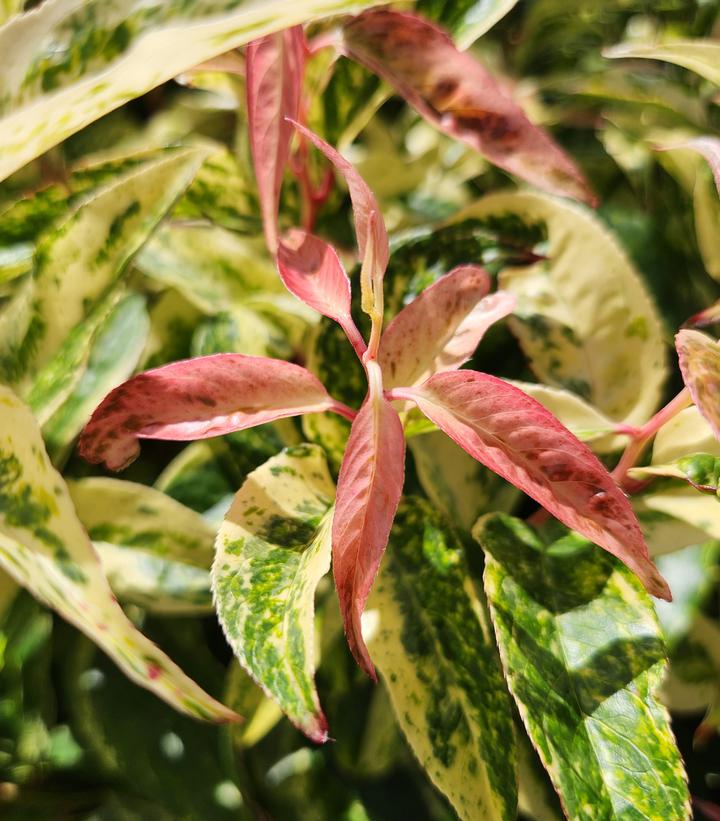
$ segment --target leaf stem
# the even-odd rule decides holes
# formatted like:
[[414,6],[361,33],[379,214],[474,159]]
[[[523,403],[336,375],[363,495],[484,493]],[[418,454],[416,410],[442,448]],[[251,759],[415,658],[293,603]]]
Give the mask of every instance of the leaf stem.
[[356,411],[338,400],[333,398],[333,404],[329,409],[329,410],[342,416],[352,422],[357,417],[357,411]]
[[367,346],[360,332],[352,319],[348,314],[347,318],[344,317],[338,321],[351,344],[356,354],[363,364],[367,350]]

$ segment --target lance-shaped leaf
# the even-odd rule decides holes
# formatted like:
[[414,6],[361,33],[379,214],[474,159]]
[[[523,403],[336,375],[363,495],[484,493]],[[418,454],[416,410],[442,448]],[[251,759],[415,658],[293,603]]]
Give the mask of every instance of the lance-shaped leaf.
[[334,488],[322,451],[316,446],[303,445],[287,449],[251,473],[237,494],[217,536],[212,582],[219,618],[229,642],[242,665],[270,697],[274,698],[293,722],[315,742],[327,740],[327,725],[321,710],[314,683],[314,598],[317,584],[329,569],[331,548],[330,537]]
[[698,410],[710,425],[716,438],[720,439],[720,345],[704,333],[684,328],[676,335],[676,347],[678,352],[680,368],[686,385]]
[[140,374],[112,391],[97,408],[81,437],[79,447],[81,455],[90,462],[104,462],[110,469],[120,470],[134,460],[139,452],[138,437],[174,440],[192,440],[212,437],[295,415],[331,410],[335,404],[316,377],[300,366],[280,360],[234,354],[219,354],[178,362]]
[[469,265],[458,267],[424,290],[394,318],[383,334],[377,358],[383,370],[383,383],[385,388],[415,385],[437,372],[457,369],[471,357],[487,329],[512,311],[516,300],[512,295],[500,292],[487,296],[490,286],[490,277],[481,267]]
[[642,479],[657,476],[683,479],[700,491],[718,495],[720,488],[720,457],[705,453],[695,453],[684,457],[673,463],[652,465],[633,469],[629,473],[634,478]]
[[661,598],[671,598],[668,586],[651,561],[639,526],[628,500],[593,453],[579,441],[541,405],[518,389],[491,375],[470,371],[437,374],[417,388],[403,392],[416,401],[422,412],[472,456],[534,499],[564,524],[590,538],[626,563],[640,577],[650,593]]
[[[671,146],[663,147],[663,150],[668,150],[672,148],[683,148],[695,151],[703,156],[707,161],[713,174],[718,191],[720,192],[720,139],[713,137],[704,136],[691,139],[679,144]],[[720,49],[718,53],[720,58]]]
[[343,325],[350,323],[351,300],[351,288],[349,279],[335,250],[330,244],[315,236],[299,229],[294,229],[284,236],[278,249],[277,260],[278,269],[283,282],[291,293],[315,310]]
[[251,41],[246,50],[246,80],[247,112],[251,146],[266,239],[270,252],[275,254],[278,243],[278,207],[283,176],[290,153],[290,146],[293,130],[288,118],[297,119],[302,91],[305,51],[304,35],[301,25]]
[[660,60],[684,67],[694,72],[716,84],[720,85],[720,44],[713,40],[693,39],[695,40],[678,40],[659,44],[627,43],[620,44],[604,51],[603,56],[609,58],[638,58]]
[[139,96],[204,61],[276,31],[328,15],[352,11],[372,5],[373,0],[301,0],[297,3],[275,0],[263,3],[261,8],[241,0],[229,0],[219,6],[214,0],[199,0],[189,3],[172,0],[152,8],[143,0],[131,0],[118,6],[109,0],[93,0],[79,5],[72,0],[63,0],[14,18],[0,33],[0,180],[65,138],[129,100]]
[[377,200],[365,181],[352,164],[335,149],[307,128],[298,123],[294,123],[296,129],[316,146],[344,177],[350,194],[360,259],[364,262],[368,261],[375,284],[379,287],[389,259],[389,243],[386,229]]
[[510,11],[517,4],[517,0],[456,0],[452,3],[447,3],[442,0],[419,0],[416,7],[421,14],[436,21],[450,31],[458,48],[464,50],[484,34]]
[[510,703],[487,618],[470,577],[459,537],[426,501],[408,496],[401,504],[391,532],[387,554],[368,602],[366,637],[370,648],[391,698],[395,715],[416,756],[435,785],[447,796],[461,819],[514,820],[517,801],[515,749]]
[[480,152],[496,165],[547,191],[590,202],[594,199],[582,174],[567,154],[541,129],[531,123],[521,108],[474,57],[458,50],[445,32],[416,15],[385,10],[364,12],[344,26],[344,45],[348,55],[362,63],[385,79],[427,120],[447,134],[461,140]]
[[194,716],[217,721],[233,720],[236,716],[205,693],[195,684],[151,642],[136,630],[113,597],[90,541],[75,512],[70,496],[61,476],[54,470],[45,452],[40,431],[31,413],[9,389],[0,386],[3,426],[0,442],[0,563],[15,580],[85,633],[103,649],[130,678],[153,692],[178,709]]
[[486,553],[485,587],[507,680],[526,728],[571,819],[604,818],[686,819],[690,818],[686,778],[666,712],[655,696],[665,668],[665,647],[651,602],[628,570],[579,536],[562,531],[546,542],[521,521],[498,513],[479,520],[474,534]]
[[339,475],[332,536],[333,552],[333,571],[348,643],[355,659],[370,677],[375,679],[375,672],[362,636],[360,618],[386,547],[392,523],[402,492],[404,477],[405,443],[401,422],[392,405],[381,396],[370,396],[353,422]]

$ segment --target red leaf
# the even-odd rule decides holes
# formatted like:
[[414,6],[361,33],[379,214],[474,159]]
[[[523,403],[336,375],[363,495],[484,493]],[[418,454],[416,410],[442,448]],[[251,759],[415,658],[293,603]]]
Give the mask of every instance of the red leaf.
[[511,312],[515,304],[514,296],[500,291],[487,297],[491,279],[481,267],[468,265],[458,267],[424,290],[394,318],[382,336],[378,357],[383,372],[385,388],[415,385],[437,372],[457,369],[471,357],[488,327]]
[[298,117],[302,85],[305,55],[305,44],[302,26],[297,26],[250,42],[246,49],[247,69],[246,90],[250,140],[267,244],[274,255],[278,242],[278,210],[280,193],[285,167],[289,158],[292,128],[287,119]]
[[348,55],[382,77],[422,115],[442,131],[465,142],[500,167],[547,191],[592,203],[594,198],[583,175],[571,159],[546,132],[531,123],[523,111],[477,60],[468,53],[459,51],[445,32],[416,15],[382,9],[368,11],[352,19],[344,28],[345,45]]
[[360,618],[380,564],[403,488],[405,444],[401,421],[393,408],[381,395],[366,401],[353,423],[339,475],[333,526],[333,570],[349,646],[359,665],[375,681],[376,675],[361,633]]
[[139,455],[138,437],[169,440],[193,440],[211,437],[255,426],[289,416],[333,409],[336,404],[316,377],[300,366],[280,360],[227,353],[181,361],[137,375],[111,392],[94,412],[79,441],[79,451],[82,457],[93,463],[105,463],[111,470],[121,470]]
[[683,379],[698,410],[710,425],[716,438],[720,440],[720,345],[707,335],[698,331],[683,329],[676,336],[676,345]]
[[423,413],[473,457],[534,499],[568,527],[580,533],[616,556],[638,575],[650,593],[661,598],[671,599],[668,586],[651,561],[638,523],[628,500],[593,453],[581,443],[545,408],[518,389],[504,381],[490,375],[467,370],[437,374],[416,389],[401,392],[408,398],[413,398]]
[[305,303],[322,314],[343,324],[349,319],[351,307],[351,289],[348,277],[333,247],[318,237],[295,228],[284,236],[279,246],[277,261],[281,278],[288,290]]
[[374,256],[376,273],[381,277],[387,266],[389,255],[389,246],[387,233],[378,203],[367,184],[352,164],[331,146],[311,131],[297,122],[292,122],[296,129],[313,143],[341,173],[347,183],[352,203],[354,221],[360,256],[363,261],[369,253]]

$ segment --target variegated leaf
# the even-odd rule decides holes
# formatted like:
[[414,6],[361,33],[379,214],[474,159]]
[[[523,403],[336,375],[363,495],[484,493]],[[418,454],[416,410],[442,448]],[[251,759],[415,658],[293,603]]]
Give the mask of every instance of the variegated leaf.
[[416,5],[418,12],[438,22],[451,32],[458,48],[464,50],[484,34],[513,9],[519,0],[456,0],[452,3],[447,3],[442,0],[420,0]]
[[638,523],[628,500],[596,457],[549,413],[540,404],[506,382],[489,375],[469,370],[437,374],[416,389],[404,389],[403,397],[413,399],[423,413],[472,456],[534,499],[563,523],[590,538],[626,563],[641,579],[649,591],[660,598],[671,599],[667,584],[651,561]]
[[435,373],[458,368],[471,357],[486,331],[492,324],[508,315],[514,309],[515,299],[509,294],[500,292],[489,295],[490,277],[481,267],[468,265],[456,268],[428,287],[395,316],[383,334],[378,354],[378,360],[383,371],[383,383],[385,388],[416,385]]
[[131,463],[138,455],[140,437],[185,441],[212,437],[252,427],[286,417],[333,409],[336,404],[316,377],[300,366],[280,360],[234,354],[219,354],[175,363],[137,375],[111,392],[96,410],[80,437],[79,450],[84,459],[96,463],[104,462],[110,469],[119,470]]
[[443,132],[470,145],[498,166],[547,191],[591,202],[594,198],[583,175],[571,159],[545,131],[532,124],[518,104],[472,55],[458,51],[447,33],[417,15],[383,9],[365,12],[348,22],[343,29],[344,47],[347,54],[385,79],[424,117]]
[[276,254],[278,243],[278,209],[283,176],[290,154],[290,144],[293,132],[289,119],[296,120],[299,114],[302,90],[306,47],[302,26],[295,26],[250,42],[246,50],[246,93],[248,125],[256,178],[258,186],[266,240],[271,254]]
[[694,453],[681,458],[675,462],[664,464],[659,464],[631,469],[630,474],[632,478],[643,479],[656,476],[682,479],[700,491],[718,495],[720,480],[720,457],[705,453]]
[[689,453],[698,452],[709,453],[720,457],[720,442],[716,439],[710,426],[700,413],[696,406],[691,406],[681,411],[660,428],[653,442],[652,459],[652,465],[667,463],[681,458]]
[[48,450],[55,464],[61,463],[66,457],[73,441],[87,422],[96,406],[107,393],[131,375],[137,364],[146,342],[149,330],[149,323],[144,298],[136,293],[124,298],[114,309],[97,333],[88,358],[87,367],[69,397],[43,426],[43,434]]
[[655,696],[665,668],[665,648],[652,604],[633,576],[621,564],[585,540],[560,528],[545,540],[519,520],[496,513],[479,521],[474,534],[486,553],[485,587],[507,680],[527,730],[562,799],[566,814],[572,819],[616,819],[636,817],[657,821],[690,819],[686,778],[666,712]]
[[117,107],[202,62],[278,30],[332,14],[353,11],[373,4],[373,0],[303,0],[292,5],[280,0],[248,5],[244,0],[229,0],[219,6],[212,0],[199,0],[190,4],[173,0],[149,7],[144,0],[136,0],[118,5],[108,0],[92,0],[79,6],[74,0],[62,0],[15,18],[0,31],[0,135],[0,180],[62,140]]
[[720,440],[720,344],[702,332],[686,329],[680,331],[676,337],[676,345],[683,379],[699,412],[710,425],[716,438]]
[[4,422],[0,442],[0,564],[23,586],[90,637],[112,658],[129,677],[180,710],[194,716],[217,721],[235,720],[235,714],[208,696],[153,644],[135,629],[114,599],[88,537],[77,517],[67,487],[46,456],[39,428],[30,412],[9,389],[0,387],[0,403]]
[[662,323],[646,289],[626,254],[596,217],[572,204],[537,193],[522,192],[489,195],[462,212],[453,221],[515,215],[527,223],[545,223],[548,233],[547,259],[523,268],[504,268],[498,285],[516,296],[517,306],[509,323],[541,381],[571,390],[614,421],[643,424],[659,406],[667,373]]
[[216,555],[212,570],[212,584],[219,617],[227,638],[241,664],[298,727],[315,742],[327,740],[327,725],[321,710],[314,683],[314,598],[317,584],[330,567],[332,507],[334,488],[321,450],[315,446],[301,445],[284,451],[251,473],[237,494],[217,536]]
[[224,701],[245,719],[241,724],[233,725],[230,732],[235,745],[241,749],[248,749],[263,739],[282,718],[282,711],[275,701],[267,697],[262,690],[236,660],[230,666],[226,682]]
[[363,618],[366,641],[390,694],[397,719],[419,761],[436,787],[446,795],[461,820],[510,821],[516,817],[517,796],[515,749],[510,705],[485,611],[468,572],[461,540],[439,515],[424,501],[409,496],[401,504],[391,534],[387,552]]
[[363,639],[361,629],[361,615],[384,553],[395,513],[402,493],[405,467],[405,442],[401,422],[392,405],[381,396],[370,395],[353,422],[338,478],[336,507],[332,526],[333,571],[348,644],[358,664],[371,678],[375,679],[375,671]]
[[671,486],[650,487],[645,493],[637,497],[636,507],[641,511],[649,511],[662,514],[685,523],[693,529],[684,544],[680,541],[675,549],[703,541],[698,532],[705,534],[705,538],[713,538],[720,539],[720,506],[717,499],[712,496],[698,493],[692,486]]
[[688,69],[720,86],[720,44],[713,40],[693,39],[695,40],[678,40],[655,44],[635,43],[624,43],[605,50],[604,56],[610,58],[639,58],[665,61]]

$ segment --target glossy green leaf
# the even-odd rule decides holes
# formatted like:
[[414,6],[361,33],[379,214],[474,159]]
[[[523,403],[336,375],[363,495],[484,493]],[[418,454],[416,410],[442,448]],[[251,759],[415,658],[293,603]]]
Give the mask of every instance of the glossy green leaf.
[[217,536],[212,582],[219,618],[229,642],[242,665],[270,697],[274,698],[291,720],[314,741],[327,740],[327,728],[314,686],[313,623],[315,588],[330,566],[331,507],[335,491],[320,448],[302,445],[284,451],[251,473],[237,494]]
[[0,89],[0,180],[71,134],[128,101],[200,63],[264,35],[311,19],[355,10],[372,5],[372,0],[306,0],[292,5],[274,0],[259,6],[240,0],[202,0],[188,4],[179,0],[150,4],[137,0],[118,6],[107,0],[92,0],[79,6],[71,0],[63,0],[16,18],[0,31],[0,52],[3,56]]
[[720,44],[712,40],[694,39],[696,40],[678,40],[655,44],[633,43],[623,43],[605,51],[603,56],[611,58],[639,58],[666,61],[688,69],[720,86]]
[[0,445],[0,564],[22,585],[95,641],[131,679],[150,690],[178,709],[194,716],[217,721],[233,720],[235,715],[208,695],[193,682],[151,642],[136,630],[114,599],[88,537],[76,515],[68,490],[59,474],[54,470],[46,454],[39,429],[29,410],[6,388],[0,388],[0,401],[4,422]]
[[443,0],[419,0],[416,7],[420,13],[438,22],[452,34],[458,48],[465,49],[484,34],[508,13],[517,4],[517,0],[456,0],[452,3],[448,3]]
[[516,815],[516,766],[510,705],[485,613],[468,572],[462,546],[456,534],[426,501],[410,498],[401,503],[381,567],[363,619],[365,635],[372,657],[388,689],[398,722],[432,782],[445,794],[461,819],[514,819]]
[[649,477],[658,476],[683,479],[700,491],[718,495],[720,480],[720,457],[705,453],[695,453],[684,457],[672,463],[656,465],[632,469],[630,473],[632,478],[643,479]]
[[517,296],[517,306],[509,324],[530,360],[533,369],[543,382],[572,391],[613,420],[642,424],[657,408],[666,376],[663,331],[660,318],[636,270],[615,239],[595,216],[574,204],[539,193],[521,192],[490,195],[467,208],[456,219],[481,218],[515,215],[529,223],[545,223],[548,233],[547,259],[530,267],[505,269],[498,280],[501,287]]
[[617,561],[586,540],[559,527],[546,541],[521,521],[498,513],[479,520],[474,534],[486,553],[485,587],[507,679],[526,728],[561,797],[566,813],[570,819],[690,819],[686,778],[667,715],[655,696],[665,667],[665,649],[652,604],[635,577]]

